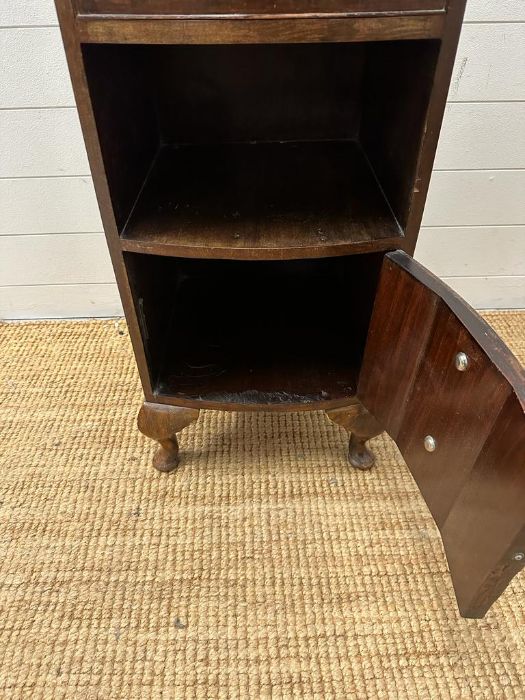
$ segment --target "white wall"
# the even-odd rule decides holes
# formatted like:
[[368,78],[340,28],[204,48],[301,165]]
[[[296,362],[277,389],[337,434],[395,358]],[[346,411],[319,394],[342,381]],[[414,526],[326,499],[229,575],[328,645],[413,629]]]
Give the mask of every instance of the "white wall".
[[[26,318],[108,316],[122,313],[106,249],[52,0],[0,0],[0,318]],[[417,256],[427,266],[441,276],[478,308],[525,308],[525,1],[519,0],[470,0],[460,45]]]

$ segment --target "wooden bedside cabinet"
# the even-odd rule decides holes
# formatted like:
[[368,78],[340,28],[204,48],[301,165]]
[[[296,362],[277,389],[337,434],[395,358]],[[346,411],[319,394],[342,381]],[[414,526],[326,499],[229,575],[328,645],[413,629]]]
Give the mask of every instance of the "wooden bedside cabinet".
[[349,462],[367,470],[374,462],[365,442],[385,429],[397,443],[441,531],[462,615],[481,617],[525,563],[525,384],[522,369],[503,343],[466,303],[412,258],[422,216],[464,10],[464,0],[118,0],[56,0],[60,22],[101,212],[145,395],[138,428],[161,444],[153,464],[162,471],[172,471],[178,461],[177,433],[197,418],[199,409],[297,411],[321,409],[350,432]]

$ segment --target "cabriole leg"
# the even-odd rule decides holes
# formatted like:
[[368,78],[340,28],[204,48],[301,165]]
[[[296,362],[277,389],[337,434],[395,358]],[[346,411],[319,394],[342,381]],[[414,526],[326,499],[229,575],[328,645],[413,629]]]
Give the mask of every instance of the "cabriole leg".
[[380,434],[383,430],[377,421],[366,409],[360,402],[356,401],[355,403],[341,408],[326,411],[327,416],[334,422],[344,428],[350,433],[349,448],[349,458],[350,464],[356,468],[363,470],[368,470],[375,464],[375,457],[368,449],[366,445],[367,441]]
[[146,436],[159,442],[160,446],[153,459],[153,465],[158,471],[169,472],[177,467],[179,460],[179,448],[176,433],[197,420],[200,410],[145,402],[139,413],[137,422],[139,430]]

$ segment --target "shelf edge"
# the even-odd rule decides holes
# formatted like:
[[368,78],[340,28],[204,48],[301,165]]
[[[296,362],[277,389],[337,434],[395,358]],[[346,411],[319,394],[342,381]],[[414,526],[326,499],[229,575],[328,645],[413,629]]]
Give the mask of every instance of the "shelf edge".
[[121,249],[125,252],[172,257],[202,259],[248,260],[284,260],[335,257],[354,254],[392,251],[403,247],[404,236],[401,235],[363,242],[350,242],[300,247],[286,247],[270,248],[259,247],[253,248],[227,247],[184,246],[173,243],[148,243],[137,240],[121,238]]

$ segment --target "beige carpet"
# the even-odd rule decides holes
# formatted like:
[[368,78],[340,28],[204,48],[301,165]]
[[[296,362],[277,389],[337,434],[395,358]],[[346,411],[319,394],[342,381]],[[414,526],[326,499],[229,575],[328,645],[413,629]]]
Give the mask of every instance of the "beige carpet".
[[[153,444],[137,432],[134,419],[142,398],[124,323],[105,322],[1,324],[0,425],[0,699],[76,698],[94,700],[251,698],[431,698],[525,698],[525,576],[518,577],[484,620],[469,621],[459,618],[438,534],[410,476],[391,441],[384,436],[373,441],[379,464],[373,472],[361,473],[346,466],[346,435],[321,414],[224,414],[207,412],[181,436],[182,460],[180,470],[167,477],[149,467]],[[487,317],[524,361],[525,357],[525,314],[503,313]]]

